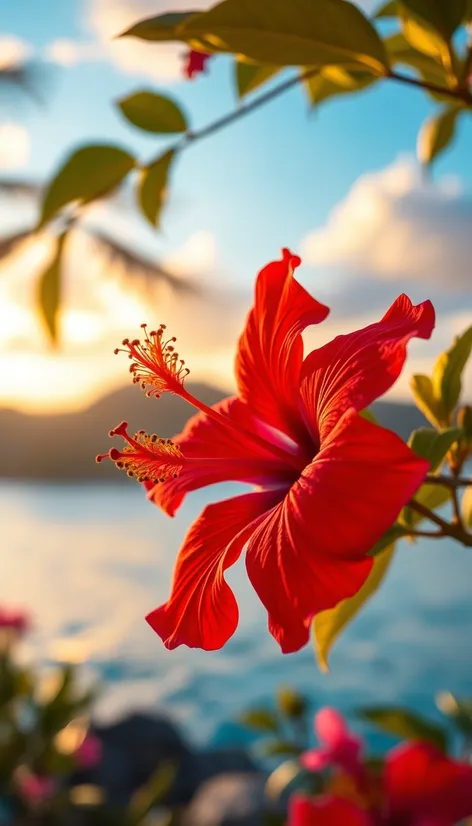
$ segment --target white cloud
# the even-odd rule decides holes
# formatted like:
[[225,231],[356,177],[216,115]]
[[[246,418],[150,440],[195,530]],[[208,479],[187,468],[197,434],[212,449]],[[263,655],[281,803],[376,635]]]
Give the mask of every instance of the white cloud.
[[189,4],[188,0],[88,0],[88,10],[87,23],[103,47],[110,60],[120,71],[134,75],[144,75],[160,81],[175,81],[182,77],[183,56],[186,50],[185,45],[170,43],[148,43],[131,38],[115,39],[119,33],[142,19],[171,11],[185,11],[189,8],[204,8],[211,5],[211,0],[200,0]]
[[44,59],[58,64],[67,67],[73,66],[79,63],[100,61],[103,57],[103,50],[99,43],[81,41],[63,38],[65,39],[56,39],[46,46],[44,53]]
[[329,267],[346,276],[359,276],[385,282],[396,282],[401,279],[446,290],[470,288],[472,249],[472,200],[463,193],[457,179],[444,178],[436,183],[422,181],[418,167],[410,159],[400,158],[391,166],[379,172],[365,175],[358,179],[344,200],[334,208],[325,226],[310,233],[302,244],[302,254],[305,261],[317,266]]
[[32,51],[30,46],[27,42],[12,35],[2,35],[0,38],[0,69],[4,69],[10,67],[20,64],[30,57]]
[[0,169],[10,169],[22,167],[26,164],[29,158],[30,150],[30,139],[28,131],[19,124],[12,122],[8,122],[0,125]]

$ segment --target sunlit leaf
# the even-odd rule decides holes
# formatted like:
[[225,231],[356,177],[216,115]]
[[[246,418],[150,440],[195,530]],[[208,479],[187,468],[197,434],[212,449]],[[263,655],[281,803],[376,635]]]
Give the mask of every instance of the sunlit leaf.
[[81,204],[85,204],[113,190],[131,170],[135,165],[135,158],[130,154],[119,147],[103,144],[82,147],[70,155],[51,181],[44,195],[39,226],[41,227],[49,221],[67,204],[77,201]]
[[452,346],[438,358],[433,369],[432,380],[432,385],[436,397],[440,399],[447,419],[450,419],[459,401],[462,388],[462,374],[472,352],[472,326],[465,333],[455,338]]
[[442,112],[427,119],[419,132],[417,144],[417,153],[419,161],[425,165],[429,165],[447,148],[454,138],[456,124],[458,115],[461,110],[457,107],[453,108],[450,107]]
[[413,15],[423,21],[434,29],[448,42],[465,17],[467,9],[467,0],[401,0],[401,5],[408,13]]
[[125,118],[135,126],[146,132],[164,134],[184,132],[188,129],[186,118],[180,107],[171,98],[146,90],[141,90],[118,101],[118,105]]
[[433,472],[442,464],[451,446],[460,439],[462,432],[460,428],[450,428],[444,431],[440,432],[433,428],[421,427],[414,431],[411,435],[408,444],[417,455],[428,460],[431,466],[430,470]]
[[238,97],[241,98],[257,89],[277,74],[280,70],[280,66],[266,66],[245,61],[235,61],[235,72],[236,86]]
[[186,11],[188,12],[172,12],[144,19],[135,24],[120,34],[120,37],[132,36],[141,39],[149,41],[172,41],[181,39],[177,32],[178,26],[198,12]]
[[462,497],[461,507],[461,511],[462,517],[464,524],[468,530],[472,530],[472,487],[466,487]]
[[358,8],[345,0],[319,0],[315,3],[310,0],[266,0],[262,3],[255,3],[251,0],[225,0],[207,11],[196,15],[182,23],[181,30],[185,36],[203,37],[220,49],[243,55],[259,63],[283,66],[311,66],[358,62],[368,66],[375,72],[383,75],[387,66],[387,58],[381,39],[372,25]]
[[449,692],[441,692],[436,699],[436,704],[439,710],[453,721],[458,730],[469,739],[472,737],[472,700],[468,699],[460,699]]
[[319,73],[304,80],[304,83],[311,106],[317,106],[332,97],[349,93],[360,91],[376,82],[379,79],[371,73],[363,71],[357,71],[338,66],[330,66],[322,69]]
[[53,343],[57,343],[58,337],[58,318],[60,307],[61,298],[62,270],[62,255],[67,234],[65,231],[57,238],[54,256],[40,277],[38,288],[38,298],[40,311],[48,333]]
[[161,213],[167,198],[169,173],[175,154],[174,150],[170,150],[162,155],[158,159],[148,166],[141,169],[140,176],[138,193],[139,205],[144,215],[153,226],[159,226]]
[[384,43],[391,60],[392,64],[404,64],[416,70],[423,79],[443,86],[448,90],[447,81],[448,75],[443,65],[427,55],[412,47],[401,32],[399,32],[386,38]]
[[379,588],[385,577],[394,555],[395,545],[393,544],[375,557],[371,573],[362,587],[356,595],[342,601],[333,609],[321,612],[314,618],[313,627],[316,653],[320,668],[324,671],[329,671],[328,658],[331,648],[343,629],[347,626]]
[[278,733],[279,727],[278,721],[276,715],[268,709],[260,708],[262,709],[252,709],[245,712],[240,716],[241,723],[247,727],[260,731]]
[[440,727],[430,722],[415,712],[400,707],[390,706],[359,709],[357,713],[359,717],[371,723],[378,728],[401,739],[431,742],[443,751],[447,751],[447,737],[445,731]]
[[441,428],[445,423],[445,414],[441,403],[436,396],[431,378],[425,375],[419,374],[414,374],[410,380],[410,385],[417,407],[434,426]]
[[[437,484],[424,483],[414,496],[415,501],[432,511],[436,510],[447,502],[450,498],[450,490],[445,486]],[[421,514],[411,508],[405,507],[401,513],[398,521],[407,528],[416,528],[422,522],[425,517]]]
[[449,52],[444,40],[436,30],[413,18],[401,15],[402,29],[405,38],[414,49],[437,60],[439,63],[447,65]]

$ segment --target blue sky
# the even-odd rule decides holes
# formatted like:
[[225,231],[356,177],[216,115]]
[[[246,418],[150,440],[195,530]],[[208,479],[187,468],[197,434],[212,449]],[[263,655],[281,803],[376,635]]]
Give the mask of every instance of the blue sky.
[[[284,246],[303,251],[306,237],[315,230],[324,230],[336,205],[343,203],[357,181],[370,173],[381,176],[393,164],[411,169],[419,125],[436,107],[422,94],[387,81],[361,94],[333,101],[310,113],[302,89],[292,91],[226,130],[191,147],[179,160],[174,175],[171,200],[160,235],[154,240],[147,233],[145,242],[164,254],[180,248],[193,233],[203,231],[213,238],[216,250],[215,275],[219,287],[250,287],[257,270]],[[50,63],[50,101],[44,110],[23,103],[0,110],[2,117],[24,126],[30,137],[30,154],[25,166],[16,172],[45,179],[72,148],[89,141],[112,142],[132,150],[144,159],[154,156],[167,142],[141,133],[126,123],[112,102],[142,87],[167,90],[186,108],[193,128],[204,125],[236,105],[231,60],[223,57],[210,62],[208,74],[192,82],[161,79],[153,64],[161,45],[144,46],[148,55],[125,63],[106,52],[106,28],[115,11],[112,0],[23,0],[2,8],[2,35],[18,37],[30,46],[33,57],[49,57],[52,43],[62,40],[90,49],[93,56],[66,67]],[[329,252],[323,268],[317,264],[317,253],[304,273],[305,283],[324,298],[356,292],[356,284],[363,285],[361,304],[385,307],[398,294],[397,283],[411,287],[412,294],[423,298],[428,279],[409,272],[406,261],[402,271],[384,278],[370,270],[365,281],[361,254],[354,269]],[[436,165],[434,176],[440,183],[455,175],[460,182],[453,194],[454,208],[470,216],[472,120],[461,125],[459,140]],[[414,200],[412,221],[427,201],[434,214],[433,234],[446,227],[450,211],[442,192],[437,210],[434,184],[419,205]],[[146,10],[175,7],[175,0],[133,3],[129,0],[116,0],[117,13]],[[390,202],[406,197],[408,205],[420,186],[412,171],[404,193],[389,193]],[[433,288],[444,296],[444,308],[451,313],[450,286],[446,282]],[[456,304],[463,314],[469,288],[461,282]],[[428,215],[421,225],[428,227]]]

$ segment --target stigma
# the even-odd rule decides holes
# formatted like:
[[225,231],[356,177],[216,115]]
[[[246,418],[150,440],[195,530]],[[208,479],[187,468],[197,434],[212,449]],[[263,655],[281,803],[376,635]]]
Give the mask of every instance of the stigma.
[[109,432],[110,437],[119,436],[124,439],[125,445],[121,451],[114,447],[107,453],[96,456],[96,461],[100,462],[107,458],[114,462],[117,468],[126,472],[129,477],[135,477],[138,482],[151,482],[155,484],[178,476],[184,464],[185,459],[179,447],[169,439],[163,439],[154,434],[148,435],[142,430],[130,436],[127,431],[128,426],[125,421]]
[[114,353],[125,352],[132,361],[129,369],[133,377],[133,383],[140,385],[148,397],[159,397],[164,391],[179,394],[189,370],[185,367],[185,363],[179,356],[175,349],[176,337],[165,338],[165,325],[161,324],[158,329],[148,332],[146,324],[141,324],[144,334],[144,341],[124,339],[122,348],[116,348]]

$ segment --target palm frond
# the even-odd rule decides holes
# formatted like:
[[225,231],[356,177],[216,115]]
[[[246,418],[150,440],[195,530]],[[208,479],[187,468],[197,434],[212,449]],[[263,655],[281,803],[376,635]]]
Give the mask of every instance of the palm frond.
[[122,245],[115,239],[100,231],[87,228],[87,231],[98,244],[102,253],[107,257],[111,265],[121,265],[125,274],[130,276],[134,276],[144,280],[147,286],[151,287],[157,284],[166,284],[177,293],[194,294],[199,292],[199,286],[192,280],[178,276],[158,262],[153,261]]

